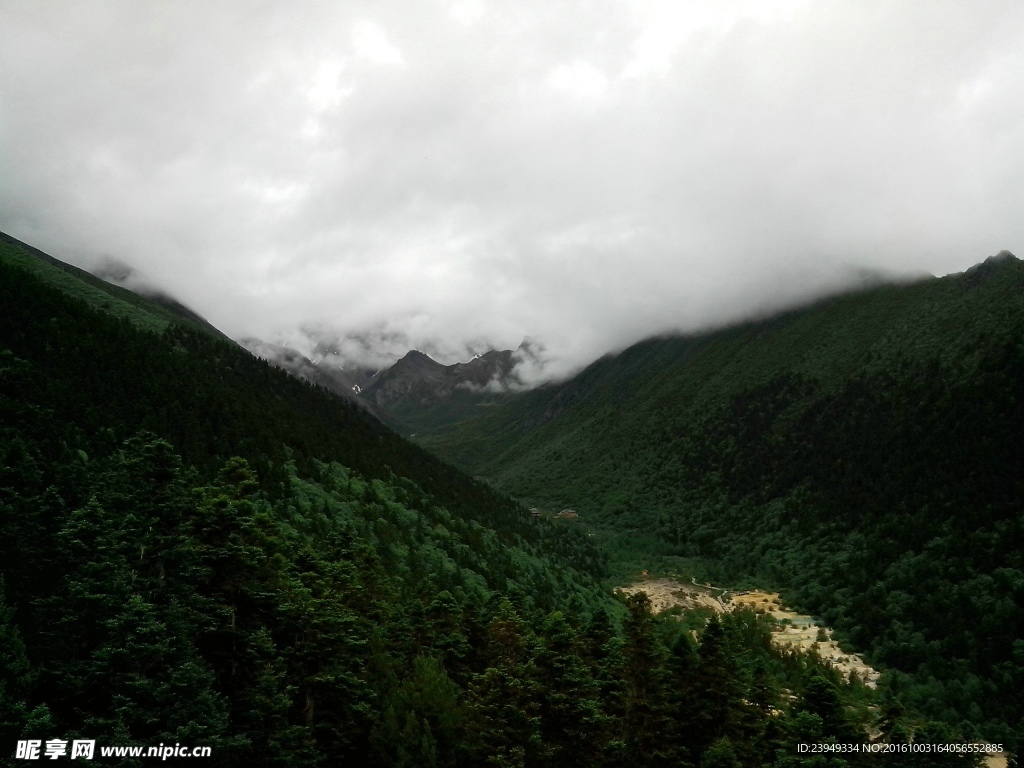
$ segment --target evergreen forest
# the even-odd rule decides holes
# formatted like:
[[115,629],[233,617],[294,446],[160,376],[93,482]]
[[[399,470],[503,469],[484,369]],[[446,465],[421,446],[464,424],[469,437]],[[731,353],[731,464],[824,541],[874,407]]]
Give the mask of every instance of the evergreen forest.
[[[878,364],[877,381],[896,376],[888,391],[871,380],[831,385],[789,375],[732,394],[699,425],[662,419],[657,443],[627,462],[620,451],[583,467],[577,480],[554,482],[555,460],[521,496],[569,499],[590,483],[607,519],[646,529],[718,577],[757,572],[794,586],[795,597],[846,630],[853,642],[883,642],[874,652],[904,674],[882,693],[844,678],[815,655],[782,650],[771,643],[773,619],[750,611],[655,616],[647,597],[612,593],[615,564],[593,531],[536,517],[502,488],[517,488],[513,474],[477,479],[404,439],[356,406],[256,359],[197,320],[78,273],[8,237],[0,243],[0,760],[12,764],[18,740],[92,739],[99,745],[208,745],[217,766],[888,766],[977,765],[979,756],[924,748],[967,741],[1020,711],[1011,682],[1024,666],[1018,632],[980,632],[970,616],[949,616],[946,635],[915,621],[923,568],[934,582],[936,606],[986,600],[1002,622],[1019,622],[1019,518],[1005,516],[1019,496],[1006,468],[1019,451],[995,425],[1020,364],[1019,345],[988,343],[971,358],[986,377],[984,396],[936,402],[943,369],[909,359],[904,369]],[[941,406],[961,431],[940,434],[971,451],[974,429],[993,464],[981,477],[970,453],[962,464],[881,463],[877,485],[820,487],[844,461],[868,461],[873,452],[852,426],[901,412],[882,437],[898,449],[914,417]],[[879,743],[919,747],[885,754],[846,751],[800,752],[798,744],[863,744],[870,734]],[[981,711],[948,717],[952,684]],[[937,705],[921,697],[913,660],[935,679]],[[910,532],[893,529],[884,503],[919,521]],[[787,530],[814,544],[805,551],[777,543]],[[617,484],[596,478],[617,466],[638,473]],[[972,489],[991,483],[1001,490],[970,507]],[[907,412],[900,387],[911,376],[918,386]],[[867,572],[887,599],[858,590]],[[104,765],[141,765],[150,761],[125,757],[97,760]],[[508,471],[531,475],[522,453]],[[899,597],[891,586],[915,579]],[[908,617],[888,631],[890,614]],[[895,481],[914,491],[896,497]],[[936,491],[936,478],[958,472]],[[967,472],[976,486],[957,485]]]

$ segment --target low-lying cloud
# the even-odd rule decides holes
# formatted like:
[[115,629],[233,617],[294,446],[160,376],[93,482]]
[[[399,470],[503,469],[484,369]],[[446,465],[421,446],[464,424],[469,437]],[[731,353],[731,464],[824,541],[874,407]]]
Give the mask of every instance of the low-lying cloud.
[[449,364],[491,347],[515,349],[527,334],[544,343],[545,355],[522,369],[529,380],[562,375],[598,356],[655,333],[698,328],[778,307],[848,285],[865,270],[943,273],[960,270],[1004,248],[1020,252],[1024,223],[1024,9],[1018,3],[702,2],[483,3],[472,0],[372,3],[10,2],[0,5],[0,229],[86,268],[106,255],[127,262],[234,337],[255,336],[348,363],[381,364],[414,346]]

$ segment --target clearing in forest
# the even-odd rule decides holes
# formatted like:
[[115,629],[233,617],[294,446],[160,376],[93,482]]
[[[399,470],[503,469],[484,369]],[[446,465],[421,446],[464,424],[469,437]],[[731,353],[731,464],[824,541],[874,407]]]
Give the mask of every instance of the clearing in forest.
[[808,652],[815,649],[821,657],[849,678],[855,676],[871,688],[876,687],[879,673],[867,664],[857,655],[843,651],[832,638],[831,630],[815,623],[813,617],[793,612],[782,605],[779,594],[757,590],[733,592],[709,585],[687,584],[670,579],[649,579],[621,588],[622,592],[628,595],[645,592],[651,601],[653,612],[658,613],[677,607],[685,609],[707,607],[719,612],[731,611],[742,606],[770,614],[778,621],[773,638],[776,645],[795,647]]

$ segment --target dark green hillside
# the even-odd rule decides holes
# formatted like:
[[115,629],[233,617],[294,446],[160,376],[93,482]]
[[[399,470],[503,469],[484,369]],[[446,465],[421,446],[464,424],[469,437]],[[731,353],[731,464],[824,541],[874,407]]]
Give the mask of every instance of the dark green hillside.
[[60,261],[39,250],[0,231],[0,258],[7,264],[20,267],[34,273],[47,283],[95,308],[132,321],[138,327],[160,332],[174,323],[189,325],[226,340],[226,336],[197,314],[170,297],[162,294],[146,297],[107,282],[83,270]]
[[[875,708],[871,691],[845,682],[816,658],[777,651],[770,642],[772,620],[747,612],[677,621],[652,617],[645,596],[614,599],[596,586],[606,560],[581,532],[531,518],[519,504],[400,439],[360,409],[283,373],[191,324],[143,322],[158,312],[141,299],[108,305],[64,270],[48,273],[16,245],[0,244],[0,761],[11,763],[18,740],[96,740],[97,764],[130,766],[153,762],[102,754],[103,747],[174,745],[212,748],[211,766],[498,766],[877,765],[870,754],[823,760],[797,753],[796,744],[854,740],[876,722],[892,741],[958,741],[962,734]],[[951,765],[975,763],[956,755]]]
[[947,722],[978,724],[993,739],[1006,740],[1024,716],[1024,409],[1024,264],[1004,253],[963,274],[836,297],[797,311],[700,336],[651,340],[599,361],[565,384],[535,391],[423,440],[441,454],[522,498],[578,510],[586,521],[615,530],[653,534],[676,553],[702,563],[705,575],[726,582],[749,574],[789,590],[791,599],[836,627],[877,663],[900,671],[888,679],[905,702]]
[[398,438],[367,413],[266,365],[238,347],[185,323],[173,323],[143,298],[129,294],[134,303],[97,313],[91,284],[76,285],[71,274],[44,264],[30,271],[18,268],[34,257],[17,246],[4,247],[0,269],[0,326],[5,344],[20,366],[14,394],[46,405],[26,413],[35,434],[46,434],[54,423],[76,429],[74,445],[90,454],[109,451],[129,436],[143,429],[169,439],[186,461],[210,473],[232,455],[247,458],[258,472],[263,488],[274,496],[285,479],[283,464],[290,459],[306,472],[314,459],[335,459],[371,478],[385,479],[395,474],[411,479],[454,511],[477,518],[508,533],[536,540],[545,533],[505,496],[471,480],[419,448]]

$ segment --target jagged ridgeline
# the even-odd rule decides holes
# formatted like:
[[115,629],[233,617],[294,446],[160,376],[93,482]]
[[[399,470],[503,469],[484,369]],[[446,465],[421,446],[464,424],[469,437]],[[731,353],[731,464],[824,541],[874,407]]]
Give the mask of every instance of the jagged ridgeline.
[[1024,712],[1024,264],[1005,252],[961,274],[863,290],[767,319],[700,335],[650,340],[596,362],[570,381],[519,395],[423,440],[442,455],[533,503],[571,507],[596,526],[655,535],[668,550],[702,564],[705,576],[723,584],[747,575],[787,589],[789,599],[838,629],[878,665],[896,671],[888,677],[893,693],[935,718],[981,727],[993,740],[1009,740]]
[[[403,441],[360,409],[265,364],[209,330],[203,320],[168,301],[161,306],[45,259],[11,238],[2,240],[0,256],[0,755],[13,756],[16,739],[94,739],[99,746],[176,744],[213,747],[212,765],[325,766],[805,765],[797,743],[857,739],[876,721],[889,738],[946,741],[961,736],[873,709],[870,690],[847,684],[813,658],[779,652],[770,643],[770,620],[748,612],[678,621],[655,619],[644,597],[616,601],[595,586],[606,560],[580,531],[535,519],[514,501]],[[871,764],[864,755],[841,764]]]

